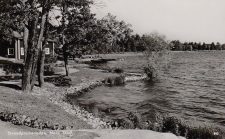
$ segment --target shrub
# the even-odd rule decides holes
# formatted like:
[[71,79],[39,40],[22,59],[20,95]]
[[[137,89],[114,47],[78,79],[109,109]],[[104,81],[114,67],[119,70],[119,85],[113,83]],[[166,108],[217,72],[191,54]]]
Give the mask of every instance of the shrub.
[[65,76],[55,76],[51,77],[46,77],[44,78],[45,82],[49,82],[52,83],[57,86],[70,86],[71,84],[71,79],[69,77]]
[[182,120],[181,119],[174,116],[169,116],[171,117],[163,117],[163,122],[162,127],[163,125],[162,132],[170,132],[174,134],[179,136],[183,136],[187,138],[188,139],[222,139],[224,134],[224,129],[218,128],[213,127],[213,126],[208,124],[200,125],[196,125],[196,122],[194,125],[190,125],[190,123],[188,123]]
[[6,74],[17,73],[22,73],[23,71],[23,65],[21,64],[14,63],[10,64],[4,64],[2,65],[3,69],[3,72],[4,70]]
[[134,128],[137,128],[142,129],[143,126],[142,119],[141,115],[137,112],[130,112],[128,115],[128,119],[133,122],[134,126]]
[[135,129],[134,123],[132,121],[127,118],[125,118],[122,123],[123,128],[126,129]]
[[115,68],[114,71],[116,73],[123,73],[123,69],[121,68]]
[[119,76],[115,76],[106,78],[103,82],[106,84],[109,83],[107,84],[114,85],[120,85],[125,83],[125,75],[121,75]]
[[168,68],[168,64],[170,60],[170,54],[168,50],[171,49],[168,47],[170,47],[165,35],[160,34],[156,32],[152,32],[154,33],[146,34],[144,35],[143,39],[146,45],[146,49],[144,52],[145,57],[146,57],[148,62],[145,64],[148,65],[144,67],[144,71],[148,76],[151,80],[155,78],[160,70],[163,68]]
[[47,64],[51,63],[55,63],[57,61],[58,55],[56,54],[52,55],[54,54],[52,53],[51,52],[49,56],[45,56],[45,63]]
[[55,69],[53,65],[51,64],[47,64],[45,65],[44,66],[44,74],[47,75],[51,75],[55,73]]
[[188,139],[223,139],[225,135],[225,129],[220,127],[214,127],[211,125],[210,124],[198,125],[195,122],[192,126],[190,123],[186,122],[180,118],[179,118],[175,116],[164,116],[158,113],[155,114],[155,123],[151,123],[149,120],[146,127],[142,121],[142,118],[140,114],[136,112],[131,112],[128,114],[128,118],[125,118],[123,122],[124,129],[125,128],[132,129],[137,128],[144,129],[148,129],[159,132],[170,132],[178,136],[182,136]]
[[152,80],[157,77],[156,69],[152,66],[148,65],[147,67],[144,67],[144,72],[147,76],[148,78]]

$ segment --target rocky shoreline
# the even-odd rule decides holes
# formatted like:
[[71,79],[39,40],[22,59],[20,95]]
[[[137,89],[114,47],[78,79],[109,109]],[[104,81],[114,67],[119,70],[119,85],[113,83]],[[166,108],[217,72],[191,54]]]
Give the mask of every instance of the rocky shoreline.
[[[94,88],[98,86],[104,85],[104,82],[101,80],[94,80],[88,82],[82,83],[76,86],[72,86],[66,89],[66,92],[57,97],[55,96],[50,98],[49,100],[53,103],[59,106],[65,110],[67,112],[73,115],[75,115],[83,120],[88,122],[88,124],[93,125],[91,126],[95,129],[118,129],[118,127],[112,127],[112,125],[116,125],[115,123],[111,123],[107,122],[104,121],[99,118],[95,118],[92,113],[90,113],[84,109],[81,108],[81,107],[71,104],[69,104],[68,100],[64,100],[66,97],[67,95],[72,94],[78,96],[82,93],[87,92]],[[131,76],[125,77],[125,82],[131,82],[140,80],[144,80],[148,77],[145,75],[141,75],[143,76]],[[63,97],[64,99],[62,99]]]
[[[104,85],[105,83],[103,79],[97,78],[99,79],[96,79],[84,82],[77,85],[68,87],[64,87],[61,91],[58,92],[57,90],[51,92],[46,88],[55,88],[55,86],[54,85],[50,83],[46,83],[46,87],[42,89],[34,86],[34,90],[31,94],[36,96],[45,97],[52,103],[55,104],[63,109],[68,113],[76,116],[82,120],[87,122],[89,124],[95,129],[118,129],[118,127],[115,127],[116,123],[112,123],[104,121],[99,118],[93,117],[95,116],[91,113],[90,113],[84,109],[69,102],[67,98],[67,95],[72,94],[78,96],[82,93],[87,92],[94,88],[98,86]],[[29,127],[42,129],[61,130],[72,129],[73,125],[68,126],[62,125],[57,124],[59,123],[50,123],[39,118],[38,117],[21,114],[19,114],[16,112],[3,111],[5,112],[0,112],[0,119],[3,121],[11,122],[12,124],[29,126]],[[133,76],[129,76],[125,77],[124,81],[127,82],[131,82],[135,81],[147,79],[146,75],[138,76],[137,76],[131,75]],[[114,125],[114,127],[111,126]]]

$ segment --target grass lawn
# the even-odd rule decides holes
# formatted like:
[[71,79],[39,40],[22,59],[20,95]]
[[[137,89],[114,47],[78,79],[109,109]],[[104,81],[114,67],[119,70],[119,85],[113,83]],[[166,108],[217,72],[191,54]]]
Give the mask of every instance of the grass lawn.
[[[52,95],[60,93],[65,92],[67,87],[59,87],[46,83],[45,88],[40,90],[38,87],[34,87],[34,92],[26,94],[21,91],[19,87],[17,88],[13,87],[15,85],[5,85],[1,84],[0,89],[0,112],[15,112],[32,117],[36,117],[44,121],[48,121],[51,123],[57,123],[60,125],[64,125],[68,127],[73,126],[73,129],[89,129],[93,127],[87,123],[74,115],[68,113],[62,108],[50,102],[48,99]],[[101,80],[106,78],[110,76],[116,76],[112,73],[105,73],[97,71],[92,69],[84,68],[79,68],[77,72],[71,73],[70,77],[72,81],[72,85],[77,85],[82,83],[91,81],[96,80]],[[11,79],[9,74],[6,78],[5,75],[0,77],[3,79],[1,81],[7,80],[7,81],[19,82],[17,83],[20,87],[21,79],[17,80]],[[21,76],[21,74],[17,74],[17,76]],[[63,72],[60,73],[63,74]],[[63,70],[58,70],[61,71]]]
[[16,90],[6,87],[2,87],[1,85],[0,94],[0,112],[7,112],[5,111],[11,112],[15,112],[32,117],[36,117],[44,121],[48,121],[51,123],[57,123],[60,125],[65,125],[69,127],[72,126],[76,129],[82,129],[91,128],[91,126],[86,123],[75,116],[69,114],[69,113],[65,112],[65,110],[56,105],[55,105],[48,101],[48,98],[44,98],[43,96],[39,96],[35,95],[22,93],[21,91]]

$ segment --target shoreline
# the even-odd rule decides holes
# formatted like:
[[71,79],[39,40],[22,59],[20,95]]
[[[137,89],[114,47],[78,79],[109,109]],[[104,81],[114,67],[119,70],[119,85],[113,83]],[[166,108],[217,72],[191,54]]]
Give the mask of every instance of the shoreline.
[[[59,106],[69,113],[77,116],[83,120],[88,122],[94,129],[112,129],[111,124],[101,120],[100,118],[95,118],[92,113],[90,113],[87,111],[78,106],[69,104],[69,103],[63,100],[63,99],[67,99],[65,95],[73,95],[78,96],[82,93],[90,91],[96,87],[103,85],[102,80],[93,80],[88,82],[82,83],[76,86],[72,86],[66,89],[66,92],[61,94],[58,96],[56,96],[49,98],[50,101],[55,104]],[[125,82],[132,82],[140,80],[144,80],[148,77],[145,75],[141,75],[143,76],[131,76],[125,77]]]
[[[45,83],[45,87],[43,89],[37,88],[39,87],[34,87],[34,91],[30,94],[26,94],[31,98],[32,95],[36,98],[40,98],[42,100],[47,100],[45,101],[49,103],[43,107],[48,107],[50,111],[51,108],[52,110],[52,104],[51,106],[50,103],[56,105],[54,106],[58,106],[63,113],[67,113],[76,117],[85,123],[85,124],[90,125],[90,127],[86,126],[83,126],[83,128],[96,129],[113,129],[111,128],[110,127],[110,123],[105,122],[98,118],[96,118],[90,113],[78,106],[73,104],[72,102],[67,101],[66,96],[68,94],[76,94],[79,96],[81,93],[86,92],[98,86],[103,85],[102,80],[108,77],[116,75],[112,73],[105,73],[99,72],[81,67],[78,72],[72,73],[71,79],[72,78],[73,83],[71,87],[65,86],[56,86],[51,83]],[[141,80],[145,79],[144,75],[136,77],[137,76],[129,76],[125,78],[125,82],[136,81],[140,79]],[[34,103],[32,101],[28,103],[25,107],[31,107],[30,111],[31,110],[35,110],[36,109],[32,109],[33,105],[29,106],[28,105]],[[11,93],[11,94],[16,95],[20,94],[26,98],[25,94],[21,93],[21,91],[15,91],[19,94],[14,93],[16,94]],[[54,119],[56,117],[52,117],[49,115],[42,120],[45,120],[50,118]],[[201,133],[199,129],[194,130],[194,128],[190,128],[193,132],[197,132]],[[55,120],[55,123],[61,119],[65,118],[62,116]],[[67,130],[70,130],[70,125],[68,125],[66,129]],[[67,122],[63,122],[70,124],[70,120],[72,119],[67,120]],[[206,128],[210,126],[205,125],[201,128]],[[8,94],[3,92],[4,95],[1,96],[7,96]],[[0,105],[4,105],[4,100]],[[40,107],[42,105],[36,104]],[[29,114],[28,114],[28,116],[34,116]],[[44,101],[40,101],[41,104]],[[77,127],[79,129],[83,129],[78,127]],[[137,67],[141,67],[139,66],[137,65]],[[8,98],[4,99],[7,100]],[[60,73],[63,74],[63,72]],[[48,112],[51,113],[51,111]]]
[[[72,94],[77,96],[81,94],[82,93],[87,92],[94,88],[105,84],[103,82],[104,78],[112,76],[112,75],[101,78],[95,78],[91,80],[84,80],[80,83],[76,85],[73,85],[69,87],[64,87],[59,90],[61,91],[57,90],[60,89],[54,85],[50,83],[45,82],[45,87],[43,88],[34,87],[34,89],[30,94],[33,96],[48,98],[47,100],[53,104],[54,104],[65,110],[68,113],[78,117],[80,119],[86,122],[94,128],[97,129],[112,129],[111,124],[103,121],[99,118],[95,118],[92,113],[90,113],[87,111],[78,106],[70,104],[66,99],[66,95]],[[144,75],[142,76],[131,76],[125,77],[125,82],[137,81],[138,80],[143,80],[147,77]],[[24,115],[27,117],[33,116],[31,115]],[[17,91],[16,92],[20,94],[23,92]],[[73,70],[77,72],[74,73],[77,74],[78,70]],[[11,113],[16,113],[15,111],[11,111]],[[104,73],[98,72],[101,74],[106,74]],[[52,123],[53,125],[58,123]],[[4,115],[7,113],[3,113]],[[20,115],[23,116],[23,114]],[[44,120],[43,123],[45,123]]]

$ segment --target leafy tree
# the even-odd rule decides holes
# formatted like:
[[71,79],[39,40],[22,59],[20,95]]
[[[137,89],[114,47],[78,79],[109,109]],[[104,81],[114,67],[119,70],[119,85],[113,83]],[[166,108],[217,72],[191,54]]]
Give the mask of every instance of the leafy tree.
[[111,45],[112,49],[112,51],[116,51],[114,49],[114,47],[118,44],[122,45],[122,51],[124,51],[124,42],[126,42],[129,38],[130,35],[132,31],[131,29],[131,25],[130,24],[126,24],[124,21],[120,21],[120,22],[116,20],[116,16],[114,16],[109,13],[107,16],[103,17],[103,19],[101,21],[103,26],[106,30],[107,31],[106,35],[108,39],[108,41]]
[[202,45],[202,50],[206,50],[207,47],[204,41]]
[[216,50],[221,50],[222,48],[220,43],[218,41],[216,45]]
[[[84,3],[91,3],[91,1],[86,0],[80,1],[82,0],[16,0],[10,1],[0,0],[1,5],[0,9],[0,18],[1,22],[0,24],[0,28],[4,30],[1,34],[2,37],[9,38],[12,31],[16,31],[23,32],[24,40],[24,46],[28,48],[26,48],[26,54],[24,70],[22,81],[22,90],[26,92],[31,91],[34,85],[35,78],[37,69],[38,60],[41,65],[39,70],[39,74],[43,74],[44,54],[44,47],[47,41],[49,33],[49,28],[48,24],[50,19],[49,16],[50,11],[55,7],[59,7],[63,16],[62,17],[62,32],[64,35],[65,26],[65,22],[67,18],[65,13],[68,13],[68,9],[78,7],[84,5]],[[43,75],[39,77],[39,85],[43,87]],[[43,45],[43,49],[41,46],[42,38],[45,38]],[[64,44],[64,36],[62,40]],[[65,48],[68,46],[66,45],[63,47]],[[68,70],[67,73],[68,75]]]
[[168,50],[170,50],[170,46],[168,41],[166,40],[166,36],[158,33],[156,32],[152,32],[152,33],[144,35],[144,39],[146,47],[146,49],[144,52],[145,56],[147,57],[148,61],[147,65],[144,68],[145,73],[147,74],[150,79],[154,79],[157,75],[157,71],[158,72],[163,68],[168,67],[170,57],[169,54]]
[[202,50],[202,46],[200,42],[196,45],[198,46],[198,50]]
[[182,45],[184,45],[184,49],[185,51],[190,50],[189,47],[189,46],[187,42],[183,42],[185,43]]
[[193,43],[193,50],[198,50],[198,45],[195,41],[195,43]]
[[211,50],[215,50],[215,48],[216,50],[215,45],[213,41],[210,46],[211,48]]
[[182,45],[180,41],[178,40],[174,40],[170,42],[171,46],[172,46],[172,50],[183,50],[182,47]]
[[68,50],[66,50],[70,52],[79,49],[84,49],[84,46],[90,45],[94,43],[94,38],[92,32],[93,34],[93,29],[97,27],[96,23],[96,19],[94,17],[95,15],[90,13],[90,10],[88,5],[84,5],[82,6],[72,10],[68,13],[68,23],[64,33],[65,33],[65,45],[69,46],[68,47]]

